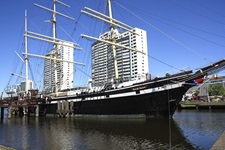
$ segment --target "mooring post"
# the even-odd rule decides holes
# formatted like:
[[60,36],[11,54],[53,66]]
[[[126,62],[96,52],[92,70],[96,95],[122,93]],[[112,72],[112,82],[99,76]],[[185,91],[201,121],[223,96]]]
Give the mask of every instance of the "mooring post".
[[35,109],[36,113],[35,116],[38,117],[39,115],[39,105],[36,105],[36,111]]
[[29,108],[24,106],[23,109],[23,115],[29,115],[28,109]]
[[72,117],[73,115],[73,103],[74,105],[73,101],[70,101],[70,111]]
[[65,104],[65,113],[67,114],[65,114],[67,118],[69,115],[69,103],[66,99]]
[[10,105],[8,108],[8,118],[11,118],[12,108]]
[[65,106],[64,99],[62,102],[62,117],[64,117]]
[[63,117],[67,116],[66,115],[66,101],[64,99],[62,102],[62,107]]
[[57,112],[60,118],[61,114],[61,102],[59,100],[57,103]]

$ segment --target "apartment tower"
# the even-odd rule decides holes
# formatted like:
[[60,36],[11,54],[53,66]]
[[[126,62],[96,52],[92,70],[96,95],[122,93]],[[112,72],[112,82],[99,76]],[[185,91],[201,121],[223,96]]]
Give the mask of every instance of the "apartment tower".
[[[63,90],[71,88],[73,88],[73,78],[74,74],[73,65],[72,63],[64,62],[59,62],[58,60],[57,65],[57,73],[58,87],[59,89],[57,90]],[[55,78],[54,67],[54,63],[52,60],[46,59],[45,58],[44,69],[44,91],[49,92],[54,92],[55,90]],[[72,43],[64,42],[59,42],[62,44],[58,45],[57,54],[57,58],[60,59],[71,61],[73,61],[73,59],[74,51],[72,47],[73,45]],[[48,57],[53,57],[54,50],[52,50],[45,56]]]
[[[127,49],[116,47],[116,54],[118,70],[119,80],[128,81],[139,79],[146,79],[148,72],[148,60],[147,53],[148,55],[147,46],[147,38],[146,31],[138,28],[133,28],[131,32],[127,31],[120,34],[117,29],[114,30],[116,37],[116,42],[121,45],[135,49],[144,53],[141,53]],[[92,44],[92,78],[93,86],[102,86],[108,82],[115,81],[114,59],[112,50],[111,46],[102,42],[98,41]],[[99,38],[107,40],[111,38],[110,31],[103,33]]]

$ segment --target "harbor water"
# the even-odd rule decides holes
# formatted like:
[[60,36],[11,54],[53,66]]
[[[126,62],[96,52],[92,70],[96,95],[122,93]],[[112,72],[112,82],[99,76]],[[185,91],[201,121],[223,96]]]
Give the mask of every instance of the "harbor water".
[[115,119],[67,118],[60,118],[52,116],[42,117],[27,116],[21,117],[18,116],[8,119],[6,115],[5,118],[0,121],[0,145],[14,148],[18,150],[78,150],[102,150],[109,149],[116,150],[120,149],[125,150],[136,150],[163,149],[161,150],[174,149],[189,150],[194,149],[205,150],[210,149],[220,135],[225,129],[225,111],[191,110],[183,110],[179,111],[176,111],[172,119],[167,119],[163,118],[157,119]]

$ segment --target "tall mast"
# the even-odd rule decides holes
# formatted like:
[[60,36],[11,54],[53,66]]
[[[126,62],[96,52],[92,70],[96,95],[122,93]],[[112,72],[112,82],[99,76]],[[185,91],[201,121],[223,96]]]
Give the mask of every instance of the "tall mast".
[[[47,56],[42,56],[34,54],[29,54],[26,49],[25,53],[23,53],[26,57],[26,61],[28,60],[27,58],[28,56],[35,57],[43,58],[48,60],[52,60],[54,63],[54,73],[55,79],[54,77],[55,87],[55,93],[57,96],[58,88],[59,90],[58,85],[57,66],[57,62],[64,62],[81,65],[85,65],[83,63],[75,62],[64,59],[58,58],[58,45],[60,45],[78,49],[81,50],[82,50],[77,43],[67,41],[60,39],[59,40],[56,36],[56,19],[57,15],[59,15],[72,20],[76,20],[75,19],[71,17],[56,11],[56,3],[58,3],[67,7],[71,7],[70,6],[58,0],[52,0],[53,2],[53,9],[50,9],[41,5],[34,3],[34,5],[38,7],[48,11],[52,13],[52,19],[47,21],[50,21],[52,24],[52,36],[43,35],[41,34],[29,31],[28,32],[26,27],[25,32],[25,34],[24,34],[26,38],[30,38],[38,40],[41,40],[46,42],[53,43],[53,48],[51,52],[51,56],[45,57]],[[69,45],[67,44],[68,42],[69,44]],[[65,42],[66,44],[63,43]],[[26,41],[25,43],[27,43]],[[28,77],[27,78],[28,80]]]
[[112,11],[111,2],[112,1],[108,0],[108,7],[109,11],[110,23],[110,29],[113,28],[114,30],[113,24],[113,20]]
[[87,7],[83,8],[85,9],[80,11],[85,14],[110,24],[110,29],[109,33],[111,38],[107,39],[99,37],[99,38],[94,37],[83,34],[81,34],[81,37],[105,43],[110,46],[111,49],[113,54],[112,55],[113,58],[114,72],[111,73],[113,74],[112,76],[116,78],[114,79],[118,79],[119,76],[118,71],[117,60],[116,47],[118,47],[124,49],[125,49],[143,54],[145,54],[142,50],[138,50],[136,47],[132,48],[133,47],[122,45],[124,44],[117,43],[116,39],[116,35],[115,28],[117,27],[126,31],[133,34],[138,35],[136,32],[136,31],[131,30],[134,28],[124,23],[113,18],[112,12],[111,1],[109,0],[107,0],[107,3],[109,11],[109,15],[105,15],[105,14],[99,12]]
[[[56,0],[53,0],[53,18],[51,22],[52,22],[52,23],[53,29],[52,27],[53,31],[53,39],[55,43],[56,37]],[[58,45],[54,44],[54,48]]]
[[[112,1],[108,0],[109,17],[110,23],[111,40],[114,44],[116,42],[114,29],[113,20],[112,11],[111,2]],[[118,79],[118,69],[117,62],[116,49],[115,45],[111,45],[113,53],[114,63],[115,78]]]
[[[56,0],[53,0],[53,18],[51,22],[52,22],[53,32],[53,41],[56,42]],[[58,92],[58,84],[57,69],[57,63],[55,59],[54,61],[54,67],[55,83],[55,92],[56,96]],[[53,58],[54,58],[56,59],[58,55],[57,44],[54,43],[53,50]]]
[[[28,38],[27,35],[26,37],[28,28],[27,25],[28,27],[27,22],[27,12],[25,9],[25,42],[24,40],[25,44],[25,53],[28,53]],[[25,55],[25,64],[26,68],[25,83],[25,92],[28,93],[28,55]]]

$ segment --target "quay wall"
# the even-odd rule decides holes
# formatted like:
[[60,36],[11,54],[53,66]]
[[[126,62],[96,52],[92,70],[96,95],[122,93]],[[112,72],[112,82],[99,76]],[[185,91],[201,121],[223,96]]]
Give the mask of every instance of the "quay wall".
[[210,150],[224,150],[225,148],[225,141],[224,143],[225,139],[225,131],[224,131],[214,144]]
[[16,150],[16,149],[4,146],[0,145],[0,150]]
[[178,109],[193,109],[200,110],[198,109],[202,110],[201,109],[215,110],[219,109],[217,110],[225,110],[225,102],[183,102],[178,105]]

